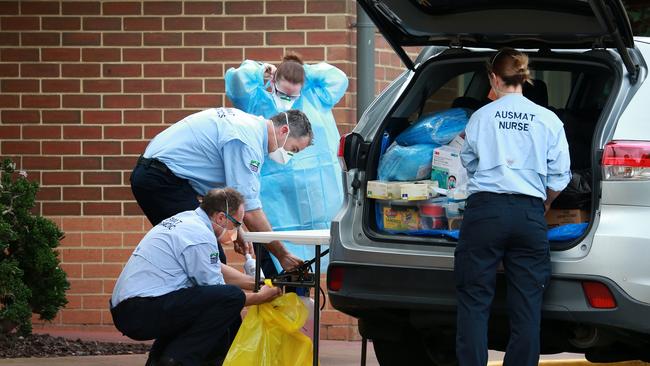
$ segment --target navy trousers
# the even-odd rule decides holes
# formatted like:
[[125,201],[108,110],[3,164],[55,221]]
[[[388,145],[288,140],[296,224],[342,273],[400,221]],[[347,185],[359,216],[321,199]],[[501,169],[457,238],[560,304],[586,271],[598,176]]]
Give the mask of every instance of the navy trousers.
[[245,295],[239,287],[228,285],[217,285],[215,286],[200,286],[183,289],[157,297],[137,297],[124,300],[111,310],[113,321],[117,329],[127,336],[135,340],[155,340],[150,352],[150,357],[157,359],[162,356],[168,357],[181,362],[183,366],[200,366],[214,360],[213,366],[225,357],[241,323],[240,313],[245,303]]
[[498,194],[481,192],[469,196],[457,247],[455,251],[455,274],[458,305],[456,351],[460,366],[486,366],[488,359],[487,330],[491,304],[495,294],[497,266],[503,261],[507,286],[506,300],[510,325],[510,335],[503,366],[538,366],[539,354],[541,306],[544,292],[550,278],[550,249],[547,237],[547,227],[544,217],[544,207],[541,199],[523,195]]
[[[174,175],[162,162],[152,159],[145,159],[141,157],[131,174],[131,189],[137,202],[153,226],[165,219],[184,211],[196,209],[199,205],[197,194],[186,179],[182,179]],[[227,261],[222,245],[218,243],[220,261],[226,265]]]

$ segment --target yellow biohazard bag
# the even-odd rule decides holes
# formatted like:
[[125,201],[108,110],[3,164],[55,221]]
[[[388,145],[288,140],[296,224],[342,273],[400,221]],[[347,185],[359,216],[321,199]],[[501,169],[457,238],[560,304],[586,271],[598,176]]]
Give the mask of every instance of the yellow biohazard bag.
[[312,343],[310,338],[300,332],[308,316],[308,310],[298,296],[294,293],[287,293],[268,303],[250,306],[246,315],[224,361],[223,366],[312,366]]

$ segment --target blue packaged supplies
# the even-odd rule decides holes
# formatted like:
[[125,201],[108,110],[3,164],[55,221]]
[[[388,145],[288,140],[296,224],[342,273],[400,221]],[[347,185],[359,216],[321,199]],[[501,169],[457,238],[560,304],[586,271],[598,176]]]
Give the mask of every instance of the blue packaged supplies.
[[428,144],[445,145],[449,143],[452,139],[463,131],[468,122],[471,111],[463,108],[452,108],[423,116],[403,132],[397,136],[396,142],[403,146],[409,146],[419,144]]
[[584,234],[589,224],[590,223],[578,223],[574,224],[565,224],[548,230],[548,241],[565,241],[572,240],[578,238]]
[[399,144],[393,143],[381,157],[378,169],[378,179],[384,181],[410,181],[428,179],[431,173],[431,163],[433,151],[439,145],[431,144],[419,144],[411,146],[400,146]]

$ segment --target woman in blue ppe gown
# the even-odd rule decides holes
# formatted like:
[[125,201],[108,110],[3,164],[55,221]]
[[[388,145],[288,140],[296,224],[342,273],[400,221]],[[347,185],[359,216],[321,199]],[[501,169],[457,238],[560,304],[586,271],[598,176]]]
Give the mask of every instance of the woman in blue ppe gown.
[[[297,54],[287,54],[277,69],[274,65],[246,60],[237,68],[230,68],[225,75],[226,94],[235,107],[249,113],[268,117],[289,109],[302,110],[310,120],[314,134],[313,145],[307,148],[285,165],[266,160],[261,172],[261,200],[268,219],[275,231],[321,229],[327,229],[342,203],[343,193],[341,170],[336,154],[340,137],[332,112],[334,105],[343,97],[348,85],[348,78],[340,69],[323,62],[311,65],[304,64]],[[311,247],[292,245],[288,243],[288,250],[305,260],[315,255]],[[326,258],[322,263],[324,269],[327,264]]]

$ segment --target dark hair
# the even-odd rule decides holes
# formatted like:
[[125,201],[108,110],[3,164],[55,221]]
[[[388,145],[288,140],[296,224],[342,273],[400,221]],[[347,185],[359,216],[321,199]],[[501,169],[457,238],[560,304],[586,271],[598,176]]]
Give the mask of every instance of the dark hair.
[[303,65],[303,62],[299,54],[293,52],[289,52],[284,56],[282,61],[276,70],[275,75],[276,81],[282,80],[282,79],[294,84],[303,84],[305,77]]
[[486,65],[489,73],[493,73],[501,78],[507,86],[522,85],[526,82],[531,83],[530,71],[528,68],[528,56],[521,52],[511,48],[503,48],[498,51]]
[[279,127],[286,124],[288,119],[288,121],[290,132],[289,137],[300,138],[307,136],[313,143],[313,133],[310,121],[306,115],[302,111],[293,109],[285,112],[281,112],[271,117],[270,119],[275,127]]
[[239,208],[244,202],[244,197],[236,190],[232,188],[222,188],[220,189],[212,189],[204,196],[200,207],[206,212],[209,217],[218,212],[226,212],[226,207],[228,210],[228,215],[235,216]]

